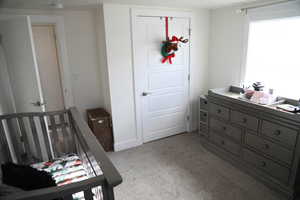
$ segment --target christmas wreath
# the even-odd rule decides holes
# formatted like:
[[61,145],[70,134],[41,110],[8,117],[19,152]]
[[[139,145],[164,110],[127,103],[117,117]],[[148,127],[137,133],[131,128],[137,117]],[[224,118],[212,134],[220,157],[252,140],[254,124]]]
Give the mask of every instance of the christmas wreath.
[[163,42],[161,49],[161,53],[163,57],[162,59],[162,63],[164,63],[167,61],[169,61],[170,64],[172,64],[172,58],[176,57],[175,56],[175,52],[178,51],[179,43],[187,43],[188,41],[188,39],[184,39],[183,37],[178,37],[174,36],[173,35],[171,39],[169,39],[168,26],[168,17],[165,18],[166,22],[166,40],[164,41]]

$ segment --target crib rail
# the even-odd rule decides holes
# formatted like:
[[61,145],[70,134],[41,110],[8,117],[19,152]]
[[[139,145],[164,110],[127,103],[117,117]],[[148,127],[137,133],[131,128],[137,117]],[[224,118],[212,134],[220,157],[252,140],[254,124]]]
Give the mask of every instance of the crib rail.
[[[72,195],[77,192],[80,191],[84,191],[85,200],[93,200],[91,192],[91,188],[101,185],[105,183],[105,177],[103,176],[99,176],[87,180],[76,183],[58,187],[52,187],[44,189],[35,190],[30,192],[22,193],[17,194],[12,197],[4,197],[3,200],[52,200],[56,199],[69,200],[73,200],[73,199]],[[110,200],[112,199],[107,196],[103,195],[103,200]]]
[[103,148],[97,140],[96,138],[91,131],[87,124],[82,118],[80,114],[76,108],[71,108],[70,111],[72,118],[70,119],[74,120],[74,125],[77,130],[76,132],[80,133],[81,141],[82,141],[89,147],[92,154],[100,165],[101,162],[101,168],[107,180],[109,186],[113,187],[119,185],[122,181],[122,179],[119,173],[115,167],[107,156]]
[[[69,110],[63,110],[63,111],[32,113],[17,113],[0,116],[0,140],[2,148],[1,150],[6,161],[13,161],[22,164],[27,164],[44,160],[49,160],[59,156],[67,152],[71,152],[73,149],[66,149],[73,147],[71,135],[72,137],[68,116]],[[42,135],[37,134],[42,132]]]
[[69,108],[71,109],[54,112],[32,113],[21,113],[4,115],[0,116],[0,154],[1,162],[11,161],[24,164],[31,164],[35,162],[44,161],[55,158],[61,154],[76,152],[82,158],[86,159],[91,171],[92,178],[79,182],[63,186],[41,189],[8,196],[3,198],[5,200],[36,200],[41,199],[45,200],[58,199],[73,200],[72,195],[79,192],[84,192],[85,200],[92,200],[95,198],[101,200],[114,200],[114,195],[113,188],[121,183],[122,179],[119,173],[107,156],[103,149],[76,108]]

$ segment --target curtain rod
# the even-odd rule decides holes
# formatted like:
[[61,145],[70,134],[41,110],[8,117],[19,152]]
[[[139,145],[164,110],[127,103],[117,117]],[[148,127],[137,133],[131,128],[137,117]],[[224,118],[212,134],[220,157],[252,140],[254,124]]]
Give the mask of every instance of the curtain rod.
[[161,18],[162,19],[166,17],[169,17],[171,20],[175,18],[178,19],[184,19],[189,17],[179,17],[165,16],[158,16],[152,15],[154,16],[146,15],[137,15],[137,17],[141,17],[156,18]]
[[267,3],[267,2],[263,4],[259,5],[252,6],[246,7],[241,8],[236,11],[239,13],[241,13],[248,10],[259,8],[266,7],[279,4],[285,3],[293,1],[297,1],[295,0],[279,0],[281,1],[276,1]]

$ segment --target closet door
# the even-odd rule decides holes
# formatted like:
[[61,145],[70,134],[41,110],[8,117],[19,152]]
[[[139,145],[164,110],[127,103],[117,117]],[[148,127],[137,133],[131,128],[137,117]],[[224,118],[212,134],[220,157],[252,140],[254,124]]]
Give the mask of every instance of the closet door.
[[[134,33],[134,56],[136,100],[137,112],[141,113],[142,122],[141,124],[143,143],[177,134],[186,132],[188,123],[188,104],[189,82],[188,78],[189,68],[189,43],[180,45],[172,64],[168,62],[162,63],[161,47],[163,42],[166,38],[166,23],[165,18],[161,17],[141,16],[136,17],[133,31]],[[174,18],[169,19],[169,37],[175,36],[180,37],[189,38],[189,19],[185,18]]]
[[43,111],[43,100],[38,68],[36,58],[32,34],[30,18],[27,16],[18,16],[4,19],[0,19],[0,33],[2,37],[2,44],[8,67],[8,71],[15,105],[16,112],[34,112]]

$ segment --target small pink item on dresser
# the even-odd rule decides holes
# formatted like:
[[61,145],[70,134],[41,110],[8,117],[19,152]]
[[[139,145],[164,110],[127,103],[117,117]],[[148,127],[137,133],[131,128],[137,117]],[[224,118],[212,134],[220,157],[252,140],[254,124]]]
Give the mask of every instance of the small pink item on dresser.
[[248,99],[250,99],[253,95],[255,91],[251,90],[246,90],[245,93],[245,97]]

